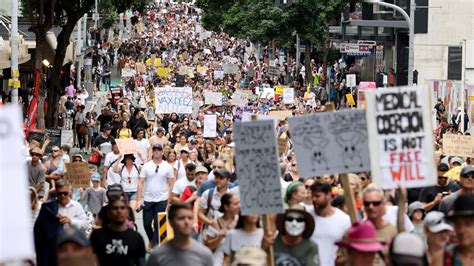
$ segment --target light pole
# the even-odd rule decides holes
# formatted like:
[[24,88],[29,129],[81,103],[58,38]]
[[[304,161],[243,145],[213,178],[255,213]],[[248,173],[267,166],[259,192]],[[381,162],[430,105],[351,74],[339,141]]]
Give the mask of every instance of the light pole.
[[18,27],[18,0],[12,0],[11,3],[12,7],[11,12],[12,10],[11,17],[11,70],[13,81],[13,86],[11,94],[11,101],[14,105],[18,103],[18,91],[19,89],[17,83],[19,79],[18,61],[19,53],[19,43],[18,38],[19,40]]
[[415,0],[410,0],[410,16],[400,7],[396,5],[388,3],[378,0],[364,0],[365,3],[369,3],[371,4],[378,5],[390,8],[395,10],[402,14],[408,24],[409,28],[409,48],[408,71],[408,85],[411,86],[413,85],[414,57],[414,21],[415,11],[416,7]]

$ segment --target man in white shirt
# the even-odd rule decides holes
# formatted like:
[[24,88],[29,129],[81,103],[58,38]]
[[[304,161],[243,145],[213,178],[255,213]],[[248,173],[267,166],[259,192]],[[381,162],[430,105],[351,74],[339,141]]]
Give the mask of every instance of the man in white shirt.
[[[143,165],[139,179],[137,193],[137,205],[141,207],[144,183],[146,181],[146,189],[144,194],[143,223],[147,236],[150,242],[154,246],[158,244],[158,212],[165,212],[167,208],[169,198],[169,194],[172,190],[175,180],[174,175],[174,171],[171,165],[162,160],[163,154],[163,146],[158,143],[152,146],[153,159]],[[152,221],[154,221],[153,229],[152,226]]]
[[195,186],[195,175],[196,167],[197,166],[192,163],[188,163],[185,167],[186,174],[186,178],[182,178],[177,180],[174,185],[170,198],[172,203],[175,203],[180,202],[179,198],[183,193],[187,186]]
[[317,182],[311,186],[311,191],[313,204],[313,208],[308,208],[308,212],[313,216],[317,225],[310,239],[317,244],[319,249],[319,253],[320,265],[330,266],[335,264],[338,247],[334,244],[338,241],[342,239],[345,233],[351,226],[350,217],[339,209],[331,206],[331,202],[332,198],[331,193],[331,184]]
[[87,217],[81,204],[75,201],[70,198],[71,194],[71,186],[69,182],[65,179],[59,179],[56,183],[56,192],[58,204],[58,211],[57,216],[61,224],[68,224],[74,226],[80,230],[85,231],[89,225]]
[[108,186],[115,184],[120,184],[121,180],[121,176],[113,171],[113,167],[114,163],[118,161],[120,158],[120,152],[118,148],[118,146],[114,141],[112,144],[112,152],[107,153],[105,157],[103,175],[104,179],[103,184],[105,184]]

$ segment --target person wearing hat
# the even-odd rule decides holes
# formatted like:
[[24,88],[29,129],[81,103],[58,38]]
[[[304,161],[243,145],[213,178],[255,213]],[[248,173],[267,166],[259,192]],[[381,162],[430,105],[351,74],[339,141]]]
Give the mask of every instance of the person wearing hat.
[[30,152],[31,159],[27,160],[26,164],[27,168],[29,183],[29,187],[34,187],[38,194],[38,198],[42,199],[46,195],[49,189],[49,185],[45,179],[46,169],[42,162],[41,163],[41,158],[43,154],[40,148],[32,148]]
[[474,194],[474,166],[467,165],[461,170],[459,183],[461,187],[461,189],[443,198],[439,205],[439,211],[440,211],[447,215],[453,210],[455,200],[461,195],[470,195]]
[[95,257],[91,246],[89,241],[83,232],[79,230],[74,226],[70,226],[60,230],[56,243],[56,247],[57,263],[58,266],[65,266],[72,265],[71,262],[73,261],[75,262],[80,261],[86,264],[80,264],[83,265],[95,265],[97,262]]
[[96,173],[91,174],[92,187],[87,187],[83,194],[82,200],[88,207],[88,208],[95,218],[98,214],[106,202],[107,197],[106,196],[106,189],[100,186],[101,178],[100,173],[94,172]]
[[414,228],[413,233],[417,234],[422,240],[426,241],[426,237],[424,233],[424,226],[423,221],[425,214],[425,213],[422,202],[416,201],[411,203],[408,207],[407,214],[409,218],[412,222],[414,226]]
[[445,265],[474,265],[474,256],[473,258],[474,250],[474,194],[462,194],[454,201],[453,210],[449,212],[448,218],[453,224],[457,239],[457,245],[449,246],[446,249],[444,255],[444,261]]
[[182,178],[186,178],[186,170],[185,168],[187,164],[192,163],[192,162],[189,158],[190,151],[188,147],[186,146],[182,146],[179,151],[179,155],[180,159],[178,160],[177,167],[177,180],[181,179]]
[[427,249],[426,254],[429,265],[433,265],[433,263],[438,262],[442,262],[444,250],[449,241],[450,234],[453,230],[452,226],[446,222],[444,214],[437,211],[433,211],[428,213],[425,217],[423,221],[424,229],[424,233],[426,237],[426,241]]
[[420,192],[419,201],[422,203],[425,210],[427,212],[434,210],[438,210],[438,206],[442,199],[446,196],[458,190],[459,186],[454,182],[452,182],[449,178],[444,176],[445,172],[449,171],[449,165],[442,163],[438,164],[437,174],[438,172],[437,184],[433,186],[424,187]]
[[284,199],[285,202],[289,208],[292,208],[296,206],[300,206],[299,204],[303,202],[307,192],[305,186],[302,182],[298,181],[295,181],[291,183],[287,187]]
[[407,232],[402,232],[393,238],[390,248],[390,260],[392,266],[403,266],[407,265],[414,266],[424,266],[426,261],[425,254],[426,247],[424,241],[419,237],[415,234]]
[[[142,206],[142,194],[144,196],[143,223],[146,233],[151,245],[154,246],[158,244],[158,212],[162,212],[166,211],[168,205],[169,197],[175,182],[174,170],[172,166],[165,161],[163,161],[163,146],[157,142],[152,148],[152,160],[144,164],[140,172],[140,174],[137,189],[137,206]],[[146,183],[144,194],[143,194],[143,190],[145,181]],[[154,224],[152,228],[152,221],[154,221]]]
[[191,186],[195,186],[195,177],[196,165],[192,163],[188,163],[185,167],[186,176],[187,177],[178,179],[175,183],[171,194],[170,199],[172,203],[180,202],[180,198],[184,191],[186,187]]
[[140,173],[140,169],[135,163],[136,157],[132,154],[119,155],[120,156],[113,165],[113,171],[120,176],[120,183],[122,186],[130,206],[134,211],[137,207],[137,195],[138,181]]
[[203,193],[200,198],[199,206],[199,210],[198,217],[203,223],[207,225],[211,224],[213,220],[220,216],[219,210],[221,202],[220,202],[222,195],[229,192],[229,185],[232,174],[224,168],[214,170],[214,177],[215,187],[210,188]]
[[103,126],[101,134],[94,140],[92,150],[96,153],[101,156],[102,160],[101,163],[103,163],[105,159],[105,155],[111,152],[112,152],[112,145],[115,141],[114,137],[111,136],[111,131],[112,129],[110,125],[106,125],[104,126]]
[[[166,133],[164,128],[160,126],[156,130],[156,134],[149,138],[148,140],[151,147],[155,144],[158,143],[162,145],[163,146],[169,143],[168,137],[165,136],[165,132]],[[151,149],[150,151],[150,156],[151,154]]]
[[304,210],[291,208],[286,210],[284,214],[278,214],[276,218],[276,226],[279,232],[273,245],[275,254],[275,261],[276,265],[302,265],[313,266],[320,265],[319,261],[318,246],[310,239],[315,227],[315,223],[313,217]]
[[377,232],[375,227],[372,222],[366,220],[354,223],[348,231],[346,235],[343,240],[336,242],[336,245],[347,250],[349,265],[354,266],[361,266],[374,265],[374,262],[376,254],[386,249],[387,245],[385,241],[381,240],[377,237]]

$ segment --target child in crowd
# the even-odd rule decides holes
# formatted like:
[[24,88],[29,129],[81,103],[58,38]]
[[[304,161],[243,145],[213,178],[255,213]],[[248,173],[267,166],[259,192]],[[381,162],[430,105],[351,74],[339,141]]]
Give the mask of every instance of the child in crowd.
[[92,187],[89,187],[84,191],[82,200],[85,204],[87,209],[93,214],[94,218],[96,217],[100,210],[105,204],[107,200],[106,194],[106,190],[100,186],[101,181],[101,177],[99,173],[96,172],[91,175]]

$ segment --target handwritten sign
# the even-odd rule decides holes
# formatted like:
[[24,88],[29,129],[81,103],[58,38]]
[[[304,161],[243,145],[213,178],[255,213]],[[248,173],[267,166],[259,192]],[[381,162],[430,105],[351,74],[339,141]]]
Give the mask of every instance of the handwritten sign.
[[265,99],[271,99],[275,98],[275,92],[273,88],[269,88],[265,87],[264,89],[263,87],[263,92],[261,93],[260,98]]
[[196,70],[200,75],[206,75],[207,69],[207,67],[202,66],[198,66],[197,65]]
[[205,94],[205,104],[209,104],[209,105],[213,104],[214,105],[221,106],[222,104],[222,93],[218,92],[214,92],[206,91]]
[[158,114],[171,113],[175,112],[179,114],[190,114],[193,112],[192,107],[193,100],[192,95],[192,88],[188,87],[159,87],[155,89],[156,113]]
[[135,70],[131,68],[124,68],[121,70],[122,72],[121,76],[124,77],[133,77],[135,74]]
[[118,148],[121,154],[137,154],[138,152],[138,150],[133,140],[134,139],[117,139],[114,141],[116,141]]
[[295,103],[294,98],[294,88],[284,88],[283,91],[283,103],[286,104],[293,104]]
[[466,135],[443,134],[443,153],[450,156],[456,156],[467,157],[474,158],[474,136]]
[[246,106],[248,102],[248,94],[244,92],[239,91],[235,91],[232,97],[232,105],[242,106]]
[[279,86],[275,86],[275,94],[278,95],[282,95],[283,93],[283,89],[284,89],[282,85],[277,85]]
[[163,77],[168,77],[169,73],[169,69],[167,68],[159,67],[161,68],[158,68],[156,72],[158,76]]
[[85,188],[90,186],[90,171],[87,162],[75,162],[71,163],[66,163],[66,167],[67,171],[64,175],[65,179],[66,179],[70,182],[72,187],[75,188]]
[[284,120],[288,117],[292,116],[292,111],[287,110],[285,111],[270,111],[268,115],[271,116],[273,116],[279,119]]
[[217,136],[217,116],[215,115],[204,115],[204,122],[203,137],[206,138],[213,138]]
[[298,171],[302,177],[311,177],[325,174],[342,173],[346,173],[358,171],[366,171],[370,169],[369,155],[369,151],[367,139],[367,128],[364,110],[350,110],[341,112],[328,112],[305,116],[292,117],[288,119],[289,127],[298,163]]
[[236,161],[236,169],[239,174],[239,188],[241,203],[241,211],[243,215],[258,214],[279,213],[283,212],[283,207],[280,178],[275,130],[275,125],[273,120],[264,120],[266,121],[239,122],[234,125],[234,130]]
[[346,77],[346,83],[347,87],[355,87],[356,85],[356,75],[354,74],[347,74]]
[[224,72],[224,74],[235,74],[239,73],[239,69],[238,65],[234,64],[224,64],[223,63],[222,68]]
[[214,70],[214,78],[217,79],[223,79],[224,75],[224,71],[222,70]]
[[153,65],[156,67],[160,67],[162,65],[161,58],[156,58],[154,61]]
[[380,90],[366,91],[367,109],[366,115],[368,128],[371,165],[371,171],[375,183],[387,189],[395,188],[400,185],[407,188],[427,186],[436,184],[437,178],[436,167],[434,161],[434,150],[432,130],[430,119],[430,98],[422,88],[412,87],[401,87]]

